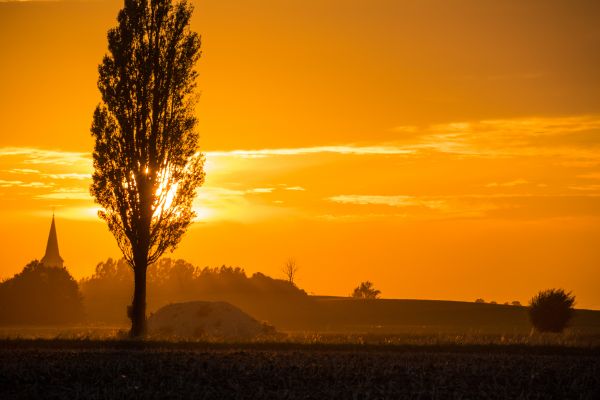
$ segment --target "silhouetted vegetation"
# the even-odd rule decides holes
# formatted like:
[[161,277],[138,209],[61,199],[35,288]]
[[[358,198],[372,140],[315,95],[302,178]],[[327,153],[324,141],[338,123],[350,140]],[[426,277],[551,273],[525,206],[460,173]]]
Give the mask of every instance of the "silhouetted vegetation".
[[381,291],[375,289],[372,282],[368,281],[364,281],[357,287],[356,287],[352,293],[352,298],[363,299],[375,299],[379,297]]
[[[259,318],[264,317],[263,313],[256,311],[270,304],[275,308],[291,302],[304,301],[307,297],[305,292],[283,280],[273,279],[261,273],[256,273],[248,277],[243,269],[238,267],[198,268],[183,260],[175,260],[168,258],[163,258],[148,268],[148,306],[150,310],[155,310],[167,304],[188,301],[203,300],[228,302]],[[126,315],[125,307],[131,299],[131,290],[133,286],[133,274],[127,262],[123,259],[117,261],[109,259],[105,262],[99,263],[93,276],[81,280],[80,284],[84,297],[85,304],[90,320],[109,322],[122,322]]]
[[542,332],[561,332],[566,328],[574,313],[573,307],[575,303],[575,297],[570,292],[566,292],[562,289],[549,289],[540,292],[531,299],[529,307],[529,314],[531,322],[536,329]]
[[283,272],[287,280],[290,284],[295,285],[295,281],[299,268],[294,258],[289,258],[286,262],[283,268]]
[[[163,258],[148,269],[149,312],[153,312],[166,304],[191,301],[224,301],[236,306],[259,321],[267,322],[281,331],[335,332],[349,334],[360,332],[376,334],[398,334],[439,335],[452,333],[456,337],[466,334],[478,337],[484,334],[502,334],[505,339],[510,335],[528,334],[531,327],[527,308],[464,302],[417,300],[380,299],[366,302],[363,298],[312,296],[283,279],[274,279],[259,273],[249,276],[239,267],[198,268],[183,260]],[[94,275],[79,281],[87,322],[111,324],[111,329],[118,329],[127,322],[126,307],[130,304],[133,285],[133,271],[125,260],[109,259],[98,264]],[[82,317],[81,297],[72,295],[66,307],[54,307],[50,313],[38,307],[29,307],[34,312],[26,311],[15,306],[28,290],[21,291],[13,288],[11,298],[2,297],[2,323],[14,325],[26,320],[38,324],[59,324],[76,321]],[[570,333],[588,334],[600,331],[600,311],[575,310]],[[77,292],[71,279],[70,290],[52,289],[54,293],[64,294]],[[76,308],[64,317],[56,318],[67,306]],[[44,307],[50,304],[50,294],[37,301]],[[62,283],[51,280],[48,285],[61,287]],[[10,309],[14,316],[8,319],[6,312]],[[53,268],[49,273],[56,273],[59,269]],[[0,288],[8,287],[6,281]],[[36,316],[39,311],[43,318]],[[3,288],[0,293],[8,293]],[[62,273],[69,276],[63,268]]]
[[82,300],[77,283],[65,268],[48,267],[36,261],[31,262],[19,273],[12,278],[0,283],[0,324],[23,324],[27,325],[46,324],[59,324],[77,322],[81,321],[84,316]]
[[195,216],[192,206],[196,190],[204,181],[203,158],[198,151],[198,135],[195,131],[196,119],[194,113],[196,77],[195,64],[200,56],[200,37],[189,29],[192,6],[184,0],[174,3],[169,0],[127,0],[118,16],[118,26],[108,32],[108,52],[99,68],[98,87],[102,96],[102,102],[95,110],[91,132],[95,140],[93,156],[94,170],[91,192],[103,209],[99,214],[106,222],[125,258],[134,270],[134,292],[130,315],[132,325],[130,334],[134,337],[143,336],[146,328],[146,280],[147,266],[157,261],[165,251],[174,249]]

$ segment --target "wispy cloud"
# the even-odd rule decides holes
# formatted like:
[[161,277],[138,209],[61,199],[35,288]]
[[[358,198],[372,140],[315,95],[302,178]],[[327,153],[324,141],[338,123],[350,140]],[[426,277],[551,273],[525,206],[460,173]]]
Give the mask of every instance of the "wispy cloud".
[[55,150],[51,150],[35,148],[19,147],[5,147],[0,149],[0,157],[19,156],[22,163],[27,164],[41,164],[89,166],[91,169],[91,153]]
[[[600,208],[597,201],[600,196],[600,185],[591,185],[587,187],[572,187],[573,192],[550,194],[519,194],[509,193],[421,196],[391,195],[339,195],[326,198],[328,201],[340,204],[361,206],[365,209],[356,209],[353,214],[349,214],[340,208],[339,213],[329,213],[326,219],[339,220],[363,220],[378,216],[386,215],[393,218],[422,219],[426,220],[437,219],[508,218],[530,219],[578,215],[600,215]],[[390,206],[389,213],[380,208],[372,208],[379,205]]]
[[249,189],[244,192],[248,193],[271,193],[276,189],[268,187],[263,187],[261,188],[255,188]]
[[584,185],[577,185],[569,186],[570,189],[580,191],[599,191],[600,193],[600,184],[588,184]]
[[5,172],[8,172],[14,174],[22,174],[20,175],[29,174],[38,174],[41,172],[38,170],[34,169],[14,168],[15,169],[10,169]]
[[514,180],[505,182],[492,182],[485,185],[485,186],[490,188],[497,187],[512,187],[522,185],[529,183],[527,180],[523,179],[518,179]]
[[540,156],[549,155],[556,155],[571,156],[596,159],[600,158],[596,149],[590,149],[590,146],[600,146],[600,115],[585,115],[583,116],[557,117],[535,117],[452,122],[427,126],[419,129],[417,133],[409,136],[409,141],[403,145],[405,149],[420,150],[432,150],[440,152],[474,156],[489,157],[528,155]]
[[410,207],[419,206],[434,209],[440,209],[445,207],[445,204],[443,200],[425,199],[413,196],[397,195],[339,195],[327,198],[327,200],[338,203],[345,204],[370,205],[385,205],[395,207]]
[[17,187],[22,188],[49,188],[53,186],[52,184],[34,181],[35,182],[25,182],[17,180],[6,180],[0,179],[0,187],[5,188]]
[[214,157],[249,157],[247,158],[274,156],[291,156],[324,153],[346,154],[353,155],[397,155],[414,154],[415,150],[399,146],[365,146],[343,145],[337,146],[321,146],[309,147],[287,148],[276,148],[268,149],[246,150],[214,151],[206,152],[207,158]]
[[71,200],[92,200],[91,195],[86,191],[81,188],[59,188],[49,193],[46,193],[37,195],[36,198],[41,199]]
[[63,180],[87,180],[92,178],[91,174],[79,173],[59,173],[57,174],[43,174],[43,176],[50,179]]

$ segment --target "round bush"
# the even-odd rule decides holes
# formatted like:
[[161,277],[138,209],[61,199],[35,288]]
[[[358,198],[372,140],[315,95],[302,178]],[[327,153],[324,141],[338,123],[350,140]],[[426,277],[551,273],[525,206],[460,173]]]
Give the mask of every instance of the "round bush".
[[567,326],[573,315],[573,306],[575,303],[575,297],[570,292],[566,292],[562,289],[549,289],[540,292],[530,300],[529,313],[530,319],[535,329],[541,332],[562,332]]

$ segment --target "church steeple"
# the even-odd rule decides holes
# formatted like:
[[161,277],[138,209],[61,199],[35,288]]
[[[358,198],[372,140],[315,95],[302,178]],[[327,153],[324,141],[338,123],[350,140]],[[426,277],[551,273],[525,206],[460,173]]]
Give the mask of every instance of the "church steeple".
[[58,246],[58,242],[54,214],[53,215],[45,254],[41,261],[42,264],[49,267],[54,267],[63,268],[63,260],[60,256]]

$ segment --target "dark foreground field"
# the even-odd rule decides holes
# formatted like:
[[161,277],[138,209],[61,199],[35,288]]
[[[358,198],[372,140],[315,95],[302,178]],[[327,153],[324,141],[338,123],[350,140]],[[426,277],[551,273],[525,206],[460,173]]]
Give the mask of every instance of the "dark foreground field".
[[454,399],[600,399],[600,350],[596,348],[508,345],[371,345],[268,343],[247,344],[157,343],[138,344],[118,341],[79,341],[57,340],[47,341],[9,340],[0,342],[0,398],[134,398],[261,399],[379,399],[383,398]]

